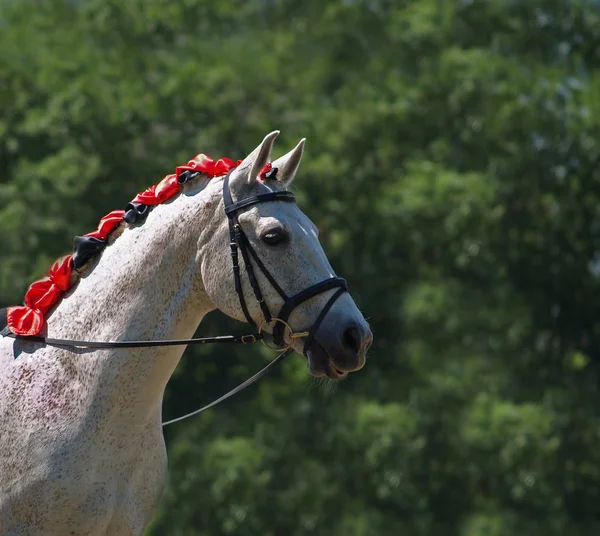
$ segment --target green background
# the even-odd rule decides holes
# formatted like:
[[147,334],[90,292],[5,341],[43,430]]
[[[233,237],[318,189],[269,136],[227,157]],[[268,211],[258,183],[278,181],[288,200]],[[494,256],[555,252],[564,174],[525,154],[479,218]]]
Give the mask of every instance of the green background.
[[[600,4],[591,0],[304,0],[4,0],[0,2],[0,306],[20,303],[29,283],[43,274],[53,259],[70,251],[73,236],[93,230],[102,215],[125,204],[137,193],[198,153],[242,159],[270,130],[281,129],[277,155],[307,136],[306,154],[295,186],[300,205],[320,228],[324,247],[336,271],[349,280],[353,296],[371,323],[376,338],[366,367],[336,387],[310,379],[303,357],[295,356],[260,384],[210,412],[167,430],[171,478],[148,535],[374,536],[385,535],[434,536],[585,535],[600,534],[600,108]],[[164,417],[173,418],[213,399],[261,367],[272,355],[258,348],[189,348],[166,391]],[[213,312],[198,331],[204,335],[240,332],[243,327]]]

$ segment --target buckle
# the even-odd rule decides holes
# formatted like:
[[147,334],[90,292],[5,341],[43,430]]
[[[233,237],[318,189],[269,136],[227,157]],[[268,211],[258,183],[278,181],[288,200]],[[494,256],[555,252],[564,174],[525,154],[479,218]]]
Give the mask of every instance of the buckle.
[[[270,321],[264,320],[261,324],[258,329],[258,333],[262,335],[263,330],[264,326],[269,324],[278,322],[283,324],[290,332],[289,337],[292,341],[298,339],[308,337],[309,333],[308,331],[298,332],[294,332],[292,328],[288,323],[281,319],[276,317],[272,317]],[[277,347],[269,345],[262,336],[261,337],[261,343],[267,348],[274,351],[278,351],[287,350],[291,348],[291,344],[284,347]]]
[[241,340],[240,338],[242,344],[249,344],[257,342],[258,340],[257,336],[254,334],[247,334],[249,335],[245,335],[241,336]]

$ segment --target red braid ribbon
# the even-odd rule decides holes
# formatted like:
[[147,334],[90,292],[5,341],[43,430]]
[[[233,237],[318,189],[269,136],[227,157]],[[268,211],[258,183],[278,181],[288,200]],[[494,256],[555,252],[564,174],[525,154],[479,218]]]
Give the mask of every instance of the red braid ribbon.
[[238,160],[237,163],[231,159],[227,158],[222,158],[217,161],[206,155],[201,153],[197,155],[184,166],[178,166],[176,169],[176,177],[178,178],[183,171],[190,170],[206,174],[207,176],[211,178],[225,174],[235,167],[239,166],[242,160]]
[[11,307],[7,308],[7,318],[8,326],[13,333],[23,335],[37,335],[43,327],[45,314],[58,302],[64,292],[70,288],[72,269],[72,256],[68,255],[54,262],[47,276],[31,284],[25,296],[25,306]]
[[180,186],[177,182],[177,175],[172,174],[166,176],[161,182],[156,185],[154,185],[137,195],[133,200],[133,202],[141,203],[154,206],[165,202],[177,194],[180,190]]
[[83,235],[88,236],[102,240],[106,240],[110,234],[122,221],[124,210],[116,210],[111,212],[105,216],[101,219],[97,231],[90,233]]
[[267,162],[260,172],[259,175],[259,179],[264,181],[266,178],[267,173],[269,173],[272,169],[272,164],[269,162]]

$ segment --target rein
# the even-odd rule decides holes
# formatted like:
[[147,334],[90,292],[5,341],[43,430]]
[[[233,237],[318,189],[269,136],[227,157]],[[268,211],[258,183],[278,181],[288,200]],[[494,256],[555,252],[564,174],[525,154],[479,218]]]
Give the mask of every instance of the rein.
[[57,339],[40,336],[24,336],[1,332],[2,335],[31,342],[35,342],[56,347],[86,348],[105,349],[161,347],[168,346],[192,345],[218,343],[233,343],[250,344],[265,339],[261,333],[255,333],[239,336],[223,336],[200,338],[147,341],[85,341],[65,339]]
[[[0,334],[7,337],[62,348],[83,348],[106,349],[141,348],[186,345],[235,343],[250,344],[260,341],[268,348],[272,350],[283,351],[262,369],[239,385],[210,403],[190,413],[162,423],[163,427],[186,419],[209,409],[226,400],[241,391],[267,374],[293,352],[291,345],[284,348],[274,348],[265,342],[262,327],[258,332],[239,336],[223,336],[173,340],[139,341],[84,341],[65,339],[58,339],[40,336],[25,336],[13,334],[5,328]],[[289,336],[293,339],[303,337],[305,333],[293,333]]]
[[[141,341],[87,341],[49,338],[44,336],[15,334],[5,325],[6,310],[0,310],[0,335],[56,347],[105,349],[138,348],[203,344],[215,344],[232,343],[251,344],[259,341],[268,348],[282,352],[258,372],[230,391],[208,404],[190,413],[162,423],[162,427],[181,421],[211,408],[241,391],[267,374],[293,352],[292,344],[295,339],[306,338],[302,352],[305,355],[327,313],[342,294],[348,291],[347,281],[339,277],[332,277],[315,284],[290,297],[284,292],[251,245],[238,220],[238,212],[260,203],[273,201],[296,202],[293,193],[288,191],[277,191],[260,194],[234,202],[229,187],[229,178],[233,170],[232,168],[225,177],[223,185],[223,196],[225,211],[229,222],[231,254],[235,289],[244,315],[249,323],[255,325],[258,330],[254,333],[238,336],[224,336],[171,340]],[[302,303],[326,291],[337,288],[337,290],[330,298],[309,330],[295,333],[287,321],[293,310]],[[269,282],[284,301],[277,317],[272,315],[264,299],[252,265],[252,259]],[[241,253],[250,285],[264,318],[259,327],[250,314],[243,292],[238,254]],[[277,347],[271,346],[265,342],[263,331],[264,326],[273,323],[273,340]],[[268,178],[274,178],[278,170],[274,167],[269,173]],[[288,331],[289,344],[284,341],[286,327]]]
[[[118,348],[149,348],[159,346],[178,346],[200,344],[251,344],[259,341],[270,350],[283,350],[280,354],[255,374],[239,385],[205,406],[181,416],[162,423],[163,427],[186,419],[213,407],[245,389],[266,375],[294,351],[291,345],[286,348],[274,348],[266,343],[262,331],[245,335],[222,335],[218,337],[203,337],[191,339],[173,339],[153,341],[80,341],[68,339],[53,339],[49,337],[16,335],[5,329],[0,334],[10,338],[35,342],[59,348],[93,348],[97,349]],[[291,333],[291,339],[303,337],[306,333]]]

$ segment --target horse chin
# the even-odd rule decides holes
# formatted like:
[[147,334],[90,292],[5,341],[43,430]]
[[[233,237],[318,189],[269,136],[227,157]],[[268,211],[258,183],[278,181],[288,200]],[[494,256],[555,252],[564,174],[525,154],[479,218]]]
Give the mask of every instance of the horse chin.
[[347,375],[347,373],[340,370],[334,366],[331,358],[324,348],[314,339],[307,350],[308,367],[310,374],[315,377],[321,377],[326,376],[329,380],[338,381],[344,379]]

